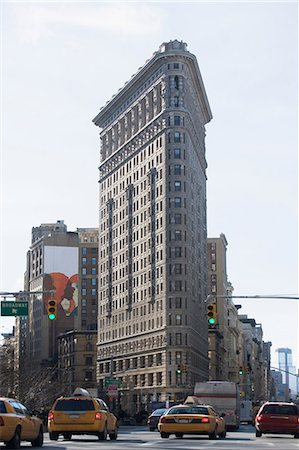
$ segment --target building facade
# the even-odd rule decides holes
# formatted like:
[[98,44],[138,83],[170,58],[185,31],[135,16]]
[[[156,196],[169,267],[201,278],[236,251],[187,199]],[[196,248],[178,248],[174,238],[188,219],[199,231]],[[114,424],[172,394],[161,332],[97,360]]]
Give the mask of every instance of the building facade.
[[206,175],[205,142],[205,126],[212,117],[203,83],[195,56],[188,52],[186,44],[175,40],[161,45],[159,49],[100,111],[93,121],[100,129],[101,144],[99,174],[100,191],[99,198],[100,222],[99,247],[99,294],[97,376],[100,388],[107,376],[118,378],[122,383],[124,392],[129,387],[133,397],[126,401],[130,410],[137,404],[137,410],[152,401],[176,400],[193,391],[194,382],[208,379],[208,351],[206,313],[207,281]]
[[233,288],[231,284],[228,280],[227,269],[227,262],[226,253],[228,244],[225,236],[222,232],[218,238],[208,238],[208,283],[209,303],[216,303],[216,323],[214,327],[210,327],[209,332],[209,349],[210,379],[236,382],[240,381],[239,372],[239,368],[241,364],[241,345],[240,347],[241,324],[238,318],[238,308],[229,297],[233,295]]
[[99,232],[98,228],[77,228],[79,247],[79,259],[78,282],[78,312],[75,318],[74,328],[77,330],[97,330],[98,300],[98,260]]

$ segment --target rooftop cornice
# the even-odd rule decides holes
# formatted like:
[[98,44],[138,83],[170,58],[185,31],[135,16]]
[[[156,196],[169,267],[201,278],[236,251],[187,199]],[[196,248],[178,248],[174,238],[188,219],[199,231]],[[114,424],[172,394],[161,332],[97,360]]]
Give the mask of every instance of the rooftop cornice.
[[144,65],[140,67],[136,73],[132,75],[129,81],[126,82],[111,99],[107,101],[106,105],[102,107],[100,111],[94,119],[92,120],[95,125],[101,127],[108,117],[116,107],[117,104],[121,104],[128,95],[129,91],[140,81],[146,72],[147,72],[163,59],[167,60],[170,57],[178,57],[188,58],[193,69],[195,85],[198,89],[198,95],[201,100],[202,112],[206,124],[212,119],[212,115],[202,79],[197,61],[196,56],[187,51],[187,44],[175,40],[167,43],[164,43],[160,46],[159,51],[155,52],[152,57],[147,60]]

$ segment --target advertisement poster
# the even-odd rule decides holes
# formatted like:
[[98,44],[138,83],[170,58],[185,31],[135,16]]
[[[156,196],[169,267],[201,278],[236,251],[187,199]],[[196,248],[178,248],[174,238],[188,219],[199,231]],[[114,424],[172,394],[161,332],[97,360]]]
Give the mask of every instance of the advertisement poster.
[[70,247],[46,246],[44,250],[44,291],[55,291],[52,293],[44,293],[44,312],[47,313],[47,306],[49,298],[54,298],[57,303],[57,309],[58,315],[73,316],[77,315],[78,307],[78,247]]

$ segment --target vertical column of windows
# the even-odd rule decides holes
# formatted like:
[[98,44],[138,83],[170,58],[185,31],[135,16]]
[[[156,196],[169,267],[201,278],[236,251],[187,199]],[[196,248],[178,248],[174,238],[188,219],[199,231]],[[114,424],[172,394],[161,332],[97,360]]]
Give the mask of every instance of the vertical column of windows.
[[108,216],[108,295],[107,312],[107,316],[111,318],[112,312],[112,284],[113,268],[112,270],[113,262],[113,245],[112,247],[113,239],[113,207],[114,203],[113,199],[109,199],[107,204]]
[[151,298],[150,303],[155,303],[156,287],[156,182],[157,172],[156,168],[152,168],[148,174],[150,182],[150,203],[151,201],[150,209],[151,213],[150,217],[151,221]]
[[128,210],[128,311],[132,311],[133,288],[133,199],[134,187],[132,184],[127,187]]

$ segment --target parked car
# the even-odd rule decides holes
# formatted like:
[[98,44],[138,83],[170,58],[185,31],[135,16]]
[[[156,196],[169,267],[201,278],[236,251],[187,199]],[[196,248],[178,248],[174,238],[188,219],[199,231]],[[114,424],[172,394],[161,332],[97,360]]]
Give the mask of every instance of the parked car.
[[207,435],[210,439],[225,438],[226,434],[226,427],[224,418],[219,415],[214,409],[214,408],[208,405],[178,405],[170,408],[160,419],[158,425],[158,429],[160,432],[161,438],[168,438],[170,434],[174,434],[178,438],[182,438],[184,434],[192,434]]
[[297,405],[293,403],[283,402],[267,402],[262,405],[257,414],[255,419],[256,437],[260,437],[264,434],[292,434],[295,438],[299,438],[299,413]]
[[0,442],[4,442],[8,448],[16,449],[20,448],[21,441],[29,441],[33,447],[42,447],[43,443],[43,425],[41,420],[37,417],[31,414],[27,407],[17,400],[9,398],[0,397]]
[[48,427],[50,440],[57,440],[61,434],[65,439],[70,440],[73,435],[94,435],[98,436],[99,440],[106,440],[108,434],[111,440],[117,440],[118,428],[117,419],[115,415],[109,411],[109,409],[104,401],[98,398],[89,397],[85,390],[83,394],[76,389],[72,397],[59,397],[54,403],[48,415]]
[[167,408],[160,408],[155,410],[150,414],[150,415],[147,420],[147,422],[150,431],[155,431],[157,428],[160,417],[167,411]]

